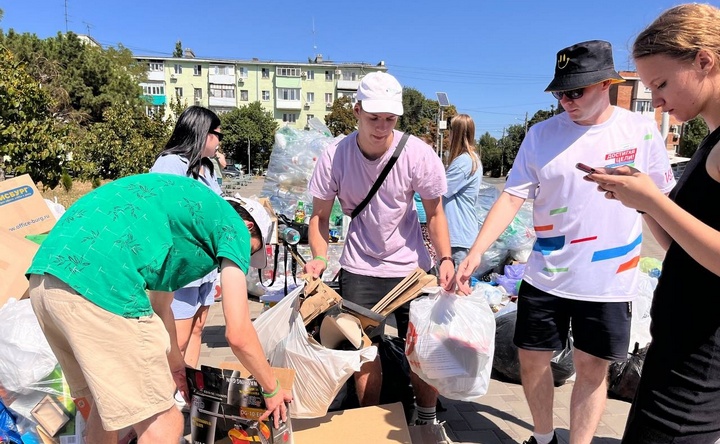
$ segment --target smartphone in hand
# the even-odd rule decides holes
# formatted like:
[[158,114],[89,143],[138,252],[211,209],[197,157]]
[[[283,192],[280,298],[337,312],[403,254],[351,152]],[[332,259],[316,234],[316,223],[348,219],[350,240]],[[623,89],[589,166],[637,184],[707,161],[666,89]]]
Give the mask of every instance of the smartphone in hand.
[[593,168],[585,164],[581,163],[577,163],[576,166],[576,168],[588,174],[596,173],[597,171]]

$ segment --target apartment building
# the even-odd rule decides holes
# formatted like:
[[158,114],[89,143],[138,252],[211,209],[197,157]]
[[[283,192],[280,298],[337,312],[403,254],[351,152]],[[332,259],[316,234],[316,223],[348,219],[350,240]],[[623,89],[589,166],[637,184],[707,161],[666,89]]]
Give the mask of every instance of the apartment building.
[[220,114],[259,100],[264,109],[270,112],[281,125],[290,125],[302,129],[313,116],[321,119],[331,111],[332,104],[338,97],[349,96],[355,103],[355,95],[360,79],[369,72],[387,70],[383,61],[373,65],[366,63],[339,63],[323,60],[321,54],[305,63],[291,62],[263,61],[255,58],[248,60],[203,59],[195,57],[191,50],[186,50],[183,57],[165,57],[135,56],[136,60],[147,64],[147,81],[141,84],[144,96],[148,101],[148,114],[164,106],[169,113],[169,106],[177,97],[183,104],[204,106]]
[[625,80],[625,82],[613,85],[610,91],[610,99],[612,104],[644,115],[656,122],[661,133],[666,139],[666,147],[671,158],[676,155],[680,141],[681,122],[674,117],[653,107],[650,89],[643,84],[636,72],[628,71],[619,71],[619,73]]

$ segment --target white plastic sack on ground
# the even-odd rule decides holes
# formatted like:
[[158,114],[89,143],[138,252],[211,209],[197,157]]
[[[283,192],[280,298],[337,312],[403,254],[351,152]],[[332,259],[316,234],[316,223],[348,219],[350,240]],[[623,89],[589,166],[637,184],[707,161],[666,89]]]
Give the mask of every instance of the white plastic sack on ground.
[[406,347],[406,354],[412,370],[426,382],[437,390],[441,395],[454,400],[471,401],[487,392],[492,368],[495,336],[495,317],[480,289],[472,292],[469,296],[457,296],[443,291],[434,296],[422,297],[410,303],[410,323]]
[[290,405],[290,417],[295,418],[317,418],[325,415],[331,403],[347,380],[365,363],[374,360],[377,355],[377,347],[373,346],[356,351],[344,351],[325,348],[308,335],[301,317],[297,309],[299,296],[304,288],[304,284],[291,292],[276,305],[259,316],[253,323],[263,348],[272,366],[295,369],[296,375],[292,392],[294,400]]
[[0,335],[0,384],[7,390],[22,394],[30,393],[34,384],[46,377],[53,371],[58,363],[41,329],[34,313],[29,299],[20,300],[10,299],[0,310],[0,324],[2,328]]

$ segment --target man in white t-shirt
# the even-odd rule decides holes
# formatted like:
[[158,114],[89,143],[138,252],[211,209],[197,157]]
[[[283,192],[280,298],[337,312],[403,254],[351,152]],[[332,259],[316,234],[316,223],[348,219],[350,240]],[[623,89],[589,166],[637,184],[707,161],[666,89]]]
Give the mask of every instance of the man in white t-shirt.
[[537,239],[530,256],[519,292],[517,320],[514,342],[519,348],[522,384],[534,421],[533,435],[524,443],[531,444],[557,443],[553,425],[553,382],[550,363],[554,350],[564,349],[572,322],[576,376],[570,407],[570,443],[591,443],[606,401],[606,378],[609,362],[627,357],[631,318],[631,302],[637,294],[638,268],[642,238],[641,214],[597,193],[595,183],[584,179],[586,174],[576,168],[577,163],[598,167],[630,165],[650,175],[659,188],[667,193],[675,185],[663,140],[653,119],[611,105],[609,91],[612,84],[624,81],[613,67],[611,44],[596,40],[573,45],[558,52],[554,78],[546,90],[557,98],[565,111],[530,128],[521,146],[503,192],[491,209],[467,257],[459,267],[456,281],[461,292],[469,292],[468,280],[480,262],[481,256],[510,223],[526,199],[533,199],[533,217]]
[[[437,253],[440,285],[454,285],[452,277],[454,272],[447,223],[440,200],[447,187],[444,168],[441,161],[430,146],[414,136],[410,136],[392,168],[375,195],[350,223],[341,259],[340,287],[343,298],[370,309],[404,278],[419,267],[427,271],[432,267],[430,256],[424,243],[413,198],[415,191],[420,195],[425,210],[430,237]],[[309,191],[313,197],[313,210],[309,225],[309,242],[314,259],[306,264],[305,271],[319,277],[327,265],[329,218],[335,198],[339,200],[344,214],[350,215],[366,197],[372,186],[394,153],[404,133],[394,130],[399,116],[403,114],[402,87],[394,77],[384,72],[366,74],[360,83],[353,111],[358,121],[358,130],[328,148],[319,159],[309,184]],[[361,406],[378,405],[382,378],[380,361],[376,360],[365,365],[354,377]],[[436,391],[413,374],[411,378],[416,397],[418,423],[435,422]],[[400,338],[406,339],[409,303],[394,312]]]

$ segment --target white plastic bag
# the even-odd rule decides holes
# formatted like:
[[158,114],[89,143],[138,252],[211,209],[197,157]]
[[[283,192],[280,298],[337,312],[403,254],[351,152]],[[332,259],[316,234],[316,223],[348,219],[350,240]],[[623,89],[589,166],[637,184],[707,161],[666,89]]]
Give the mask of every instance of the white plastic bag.
[[373,346],[355,351],[332,350],[324,347],[308,335],[301,317],[297,309],[299,296],[305,287],[301,285],[285,297],[273,307],[259,316],[253,323],[263,348],[272,366],[295,369],[296,373],[292,392],[294,401],[290,404],[290,417],[295,418],[317,418],[325,415],[330,405],[346,381],[365,363],[374,360],[377,355],[377,347]]
[[474,291],[468,296],[459,296],[441,291],[438,295],[419,298],[413,301],[410,306],[410,322],[406,348],[406,354],[412,370],[427,383],[435,388],[441,395],[451,399],[466,401],[471,401],[485,394],[488,389],[494,351],[495,329],[495,319],[488,303],[481,291]]
[[28,299],[20,300],[10,299],[0,310],[0,325],[3,326],[0,336],[0,385],[10,391],[22,394],[30,393],[34,384],[46,377],[53,371],[58,363],[42,331]]

